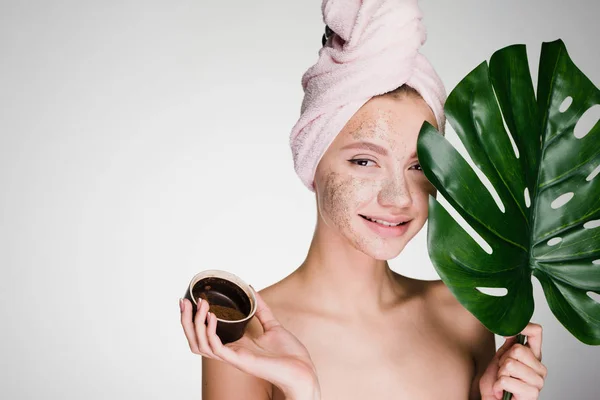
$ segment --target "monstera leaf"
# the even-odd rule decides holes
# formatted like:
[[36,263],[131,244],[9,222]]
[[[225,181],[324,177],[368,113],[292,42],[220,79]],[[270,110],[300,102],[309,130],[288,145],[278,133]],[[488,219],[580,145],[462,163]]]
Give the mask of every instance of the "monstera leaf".
[[[600,289],[600,175],[600,123],[596,121],[586,129],[581,122],[583,113],[599,111],[600,91],[572,62],[561,40],[542,45],[536,100],[524,45],[511,46],[494,53],[488,65],[485,61],[467,75],[449,95],[445,108],[448,119],[476,166],[488,179],[500,199],[498,203],[478,176],[461,155],[429,124],[424,125],[418,138],[418,157],[427,177],[452,206],[489,246],[478,244],[434,198],[430,196],[428,236],[429,255],[439,275],[461,303],[492,332],[505,336],[518,334],[529,322],[534,310],[531,275],[540,281],[550,308],[559,321],[581,342],[600,345],[600,305],[594,298]],[[483,288],[505,288],[505,295],[491,294]]]

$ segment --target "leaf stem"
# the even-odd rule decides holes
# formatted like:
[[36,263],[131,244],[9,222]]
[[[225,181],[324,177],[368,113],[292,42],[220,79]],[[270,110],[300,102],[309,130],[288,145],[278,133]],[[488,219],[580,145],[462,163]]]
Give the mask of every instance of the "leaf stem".
[[[517,341],[519,344],[524,345],[525,343],[526,336],[521,334],[518,334],[517,337]],[[502,400],[511,400],[513,395],[512,393],[505,391],[504,391]]]

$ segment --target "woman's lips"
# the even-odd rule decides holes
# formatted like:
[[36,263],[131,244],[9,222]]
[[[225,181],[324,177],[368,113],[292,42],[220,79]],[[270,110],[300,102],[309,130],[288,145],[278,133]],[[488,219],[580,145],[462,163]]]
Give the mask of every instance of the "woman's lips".
[[397,226],[387,226],[367,219],[367,217],[360,215],[365,224],[378,235],[385,238],[393,238],[398,237],[402,235],[406,232],[411,221],[407,221]]

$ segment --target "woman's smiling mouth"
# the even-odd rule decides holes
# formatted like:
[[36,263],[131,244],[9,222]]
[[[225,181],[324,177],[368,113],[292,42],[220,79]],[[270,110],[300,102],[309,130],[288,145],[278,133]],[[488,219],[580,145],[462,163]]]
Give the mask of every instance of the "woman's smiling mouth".
[[358,214],[363,220],[368,227],[380,236],[387,238],[398,237],[405,233],[411,220],[406,217],[402,217],[379,219],[381,218],[369,217],[364,215]]
[[373,217],[369,217],[364,215],[359,214],[361,217],[372,222],[373,222],[386,226],[390,227],[391,226],[398,226],[404,224],[410,220],[407,218],[396,218],[382,219]]

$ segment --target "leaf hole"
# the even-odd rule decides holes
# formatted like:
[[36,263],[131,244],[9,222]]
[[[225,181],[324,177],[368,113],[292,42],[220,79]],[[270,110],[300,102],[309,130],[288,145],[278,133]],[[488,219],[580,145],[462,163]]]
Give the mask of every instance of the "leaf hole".
[[505,288],[501,288],[483,287],[476,287],[476,289],[482,293],[490,296],[499,297],[503,297],[507,295],[509,291]]
[[600,172],[600,165],[598,165],[590,174],[586,179],[588,182],[595,178]]
[[600,219],[596,220],[589,221],[587,222],[583,225],[584,229],[593,229],[599,227],[600,227]]
[[573,192],[570,192],[563,194],[556,198],[551,204],[551,208],[556,209],[557,209],[563,206],[567,203],[574,197],[574,193]]
[[559,107],[559,111],[562,113],[564,113],[571,105],[573,101],[573,99],[571,96],[567,96],[563,101]]
[[598,122],[600,119],[600,104],[596,104],[585,111],[577,123],[574,130],[574,135],[577,139],[581,139],[587,135]]
[[518,148],[513,138],[506,125],[506,123],[504,123],[504,126],[511,143],[516,158],[519,159],[520,156]]
[[473,169],[480,179],[486,188],[487,188],[498,207],[501,212],[505,214],[505,208],[501,199],[494,187],[485,174],[477,167],[473,164]]
[[438,194],[438,201],[455,220],[469,235],[487,254],[493,254],[493,249],[471,226],[452,206],[441,194]]
[[600,294],[597,293],[592,291],[588,291],[587,294],[590,298],[598,303],[600,303]]
[[563,238],[557,237],[554,238],[550,239],[547,243],[548,246],[554,246],[561,242]]
[[496,190],[487,177],[475,163],[466,149],[463,143],[452,129],[446,129],[446,136],[451,143],[457,151],[469,165],[473,170],[488,191],[501,212],[505,214],[505,208],[501,199]]
[[527,208],[529,208],[531,204],[530,196],[528,188],[526,187],[524,191],[524,197],[525,203]]
[[[498,107],[498,108],[500,112],[505,132],[507,135],[510,141],[514,153],[517,160],[520,156],[518,148],[510,131],[506,123],[506,121],[503,113],[501,107]],[[499,105],[499,103],[495,89],[492,85],[493,92],[496,99],[496,101]]]

